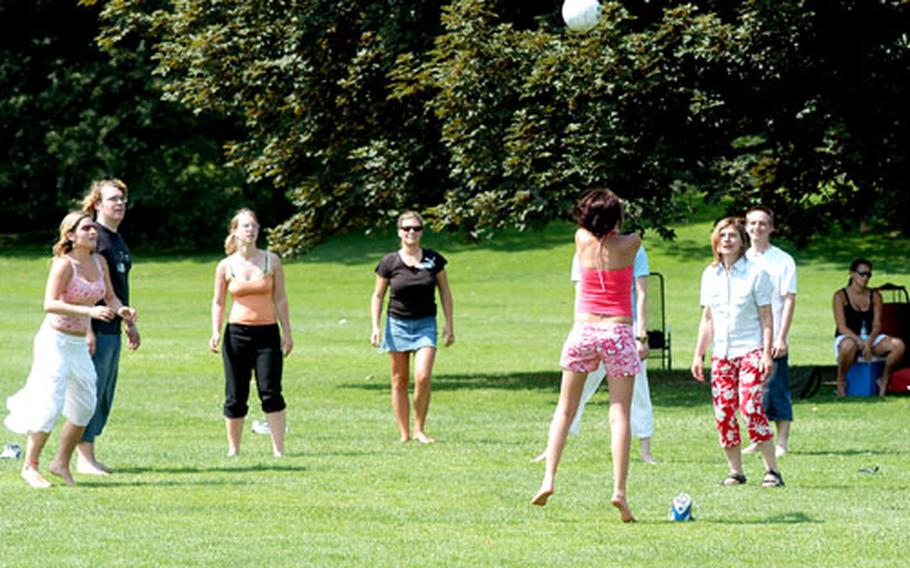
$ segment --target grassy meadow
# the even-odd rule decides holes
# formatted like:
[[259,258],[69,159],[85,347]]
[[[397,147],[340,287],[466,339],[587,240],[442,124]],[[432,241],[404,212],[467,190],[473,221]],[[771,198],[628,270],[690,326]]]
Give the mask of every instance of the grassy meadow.
[[[623,526],[612,508],[607,395],[599,393],[586,413],[581,434],[568,444],[553,497],[544,509],[529,506],[544,467],[529,460],[542,449],[558,392],[558,357],[572,318],[572,289],[568,280],[572,227],[556,223],[543,232],[505,235],[482,245],[465,244],[441,235],[427,235],[424,244],[445,253],[455,301],[456,345],[440,351],[435,370],[429,427],[435,446],[400,445],[389,402],[387,357],[369,347],[369,303],[375,263],[397,244],[392,237],[339,237],[286,266],[295,348],[284,369],[289,426],[287,458],[272,459],[268,438],[245,431],[241,456],[227,459],[221,410],[223,383],[220,357],[207,351],[212,277],[218,256],[162,257],[134,249],[133,304],[140,311],[141,349],[123,355],[115,409],[104,435],[97,440],[98,457],[118,470],[105,479],[77,475],[78,486],[32,491],[17,477],[21,461],[0,460],[0,566],[691,566],[909,566],[910,486],[910,397],[836,400],[829,384],[814,398],[796,403],[790,453],[779,463],[788,487],[781,490],[759,489],[762,467],[758,458],[746,456],[747,486],[726,489],[717,483],[727,472],[713,426],[708,388],[687,378],[697,325],[699,275],[710,258],[708,216],[679,227],[675,243],[646,238],[652,270],[665,274],[675,370],[650,372],[657,427],[652,445],[658,466],[641,463],[634,440],[628,497],[639,523]],[[910,248],[906,240],[887,235],[845,235],[824,239],[797,254],[800,290],[792,335],[791,366],[831,365],[831,294],[845,282],[849,260],[859,252],[875,263],[874,285],[889,281],[910,286]],[[0,249],[0,398],[22,386],[32,358],[32,338],[43,317],[41,305],[49,251],[9,246]],[[691,493],[698,508],[696,523],[667,522],[668,503],[682,490]],[[59,438],[53,433],[41,466],[48,464]],[[4,430],[0,441],[25,444],[24,438]],[[254,398],[250,419],[263,419]]]

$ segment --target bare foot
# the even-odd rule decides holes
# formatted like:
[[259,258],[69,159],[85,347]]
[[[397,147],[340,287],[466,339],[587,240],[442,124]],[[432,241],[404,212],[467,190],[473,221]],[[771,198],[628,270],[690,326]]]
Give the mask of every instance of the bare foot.
[[622,522],[627,523],[636,521],[632,514],[624,497],[615,494],[611,500],[611,504],[619,510]]
[[74,478],[73,478],[69,468],[65,468],[53,462],[48,468],[49,473],[53,475],[62,479],[64,483],[69,486],[73,486],[76,484]]
[[845,397],[845,386],[843,385],[837,385],[836,392],[837,396],[841,398]]
[[654,457],[650,454],[644,454],[643,452],[642,457],[642,461],[648,464],[655,465],[659,464],[658,463]]
[[412,440],[411,439],[409,435],[402,435],[400,438],[399,443],[403,445],[408,443]]
[[110,468],[100,462],[91,463],[86,460],[81,459],[77,459],[76,472],[80,474],[105,476],[110,474]]
[[546,451],[545,451],[533,458],[532,457],[531,463],[538,463],[545,460],[546,458]]
[[436,441],[422,432],[417,432],[414,437],[417,441],[423,444],[432,444]]
[[41,474],[37,469],[29,465],[24,465],[20,473],[23,480],[30,486],[37,489],[46,489],[52,487],[52,484],[45,478]]
[[227,455],[229,457],[237,457],[239,454],[239,449],[233,449],[229,448]]
[[538,506],[545,506],[550,496],[552,496],[554,492],[552,487],[541,487],[537,494],[531,499],[530,504]]
[[883,378],[880,378],[876,380],[876,384],[879,388],[879,396],[886,396],[887,390],[887,383],[883,381]]

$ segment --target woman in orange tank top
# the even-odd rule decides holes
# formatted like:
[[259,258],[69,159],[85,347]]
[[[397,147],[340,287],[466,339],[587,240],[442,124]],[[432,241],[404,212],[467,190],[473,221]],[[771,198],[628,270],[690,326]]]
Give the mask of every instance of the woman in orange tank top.
[[227,295],[232,296],[232,304],[224,331],[222,354],[225,376],[225,399],[224,408],[229,456],[238,455],[245,416],[248,412],[249,384],[254,372],[262,410],[266,415],[272,440],[273,453],[277,458],[284,455],[284,439],[286,424],[286,404],[282,394],[282,356],[288,356],[293,348],[284,274],[280,259],[276,254],[257,248],[259,224],[254,212],[249,209],[240,209],[230,222],[230,232],[225,242],[225,250],[228,255],[216,267],[212,308],[212,333],[209,349],[218,353]]
[[581,296],[573,327],[563,346],[561,364],[563,369],[559,403],[550,430],[546,453],[546,470],[540,489],[530,502],[534,505],[543,506],[554,492],[554,483],[569,427],[578,408],[586,377],[603,362],[607,373],[610,396],[610,417],[614,483],[611,503],[618,509],[622,522],[632,522],[634,518],[626,499],[630,438],[629,415],[635,375],[641,367],[632,327],[631,298],[631,271],[641,241],[639,235],[620,235],[623,209],[620,199],[610,190],[591,190],[585,194],[575,207],[573,214],[578,226],[575,236],[576,252],[584,275],[581,284]]

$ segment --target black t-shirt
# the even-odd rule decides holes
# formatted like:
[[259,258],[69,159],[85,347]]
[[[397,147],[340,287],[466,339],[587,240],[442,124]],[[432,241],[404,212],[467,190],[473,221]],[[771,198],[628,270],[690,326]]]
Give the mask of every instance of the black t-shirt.
[[401,319],[416,319],[436,315],[435,291],[437,282],[436,275],[443,270],[448,261],[440,254],[430,249],[422,249],[422,260],[416,267],[408,267],[401,258],[398,252],[389,253],[380,261],[375,270],[378,275],[389,280],[390,296],[388,312],[391,316]]
[[[129,305],[129,294],[128,275],[131,268],[131,259],[129,251],[121,235],[98,223],[96,224],[98,236],[96,252],[102,255],[107,262],[114,292],[124,305]],[[92,323],[93,331],[97,334],[119,334],[121,330],[121,319],[118,315],[113,321],[109,322],[93,319]]]

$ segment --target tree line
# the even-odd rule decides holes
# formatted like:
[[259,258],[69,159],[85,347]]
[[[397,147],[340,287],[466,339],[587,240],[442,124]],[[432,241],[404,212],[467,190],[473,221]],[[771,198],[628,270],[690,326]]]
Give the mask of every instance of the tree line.
[[161,0],[82,1],[79,6],[13,0],[0,14],[7,26],[11,9],[22,23],[3,35],[0,59],[0,153],[5,222],[34,221],[72,197],[92,176],[110,172],[128,180],[133,204],[144,213],[133,228],[150,241],[177,246],[206,244],[222,233],[225,218],[240,202],[258,208],[276,225],[269,238],[282,253],[300,253],[338,231],[383,229],[403,209],[419,209],[435,227],[480,240],[508,227],[533,228],[567,216],[581,190],[594,185],[611,187],[628,199],[631,226],[671,237],[671,224],[686,218],[697,199],[724,202],[734,212],[759,201],[778,211],[787,235],[804,244],[813,234],[861,224],[910,230],[908,179],[910,43],[910,4],[907,0],[693,1],[606,2],[599,26],[586,35],[569,34],[559,18],[560,0],[393,0],[383,1],[273,0],[172,2]]

